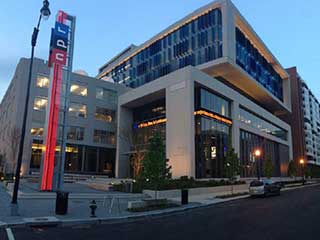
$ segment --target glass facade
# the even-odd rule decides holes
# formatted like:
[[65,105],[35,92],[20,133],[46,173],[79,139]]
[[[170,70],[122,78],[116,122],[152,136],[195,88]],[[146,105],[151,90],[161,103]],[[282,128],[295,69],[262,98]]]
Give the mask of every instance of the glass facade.
[[[91,173],[107,175],[110,177],[115,177],[115,149],[98,147],[92,147],[81,145],[68,143],[66,146],[65,159],[65,171],[71,173],[80,173],[89,174]],[[30,167],[31,170],[35,170],[40,169],[43,148],[44,148],[42,140],[33,140]]]
[[214,178],[225,177],[224,174],[225,156],[227,148],[228,140],[230,136],[230,126],[212,119],[204,117],[198,116],[196,118],[196,137],[195,141],[196,149],[196,178]]
[[246,110],[242,108],[240,108],[238,119],[242,122],[250,126],[259,130],[260,131],[279,138],[285,140],[287,140],[287,135],[288,135],[287,131],[283,130],[283,129],[269,122]]
[[226,117],[230,117],[230,102],[227,100],[223,98],[204,89],[199,90],[201,91],[200,96],[201,96],[200,103],[201,108],[214,112]]
[[236,60],[237,64],[261,84],[271,93],[283,102],[283,80],[280,75],[276,72],[272,66],[254,46],[247,37],[243,34],[239,28],[236,28]]
[[134,144],[144,146],[148,144],[150,137],[154,135],[155,132],[160,133],[163,139],[165,140],[166,132],[165,134],[166,128],[165,120],[166,114],[165,103],[165,99],[161,99],[140,107],[133,110],[133,118],[134,122],[133,126]]
[[32,148],[31,157],[30,168],[35,169],[39,169],[41,164],[42,154],[42,150],[44,146],[43,145],[43,141],[41,140],[34,139],[32,143]]
[[[106,76],[112,78],[115,82],[124,84],[133,88],[137,87],[188,65],[198,65],[222,57],[222,18],[220,9],[213,9],[193,20],[184,24],[176,30],[163,37],[137,53],[127,60],[114,67]],[[104,71],[103,68],[100,72]]]
[[[241,172],[241,176],[246,177],[256,177],[258,170],[263,177],[263,170],[264,158],[269,157],[273,163],[274,169],[273,176],[287,176],[287,168],[289,161],[289,147],[264,138],[260,136],[241,130],[240,133],[240,152]],[[254,152],[256,149],[260,149],[262,154],[258,160],[254,156]]]
[[[229,118],[231,114],[229,101],[203,88],[196,88],[195,93],[195,110],[204,109],[208,110],[208,114],[206,116],[200,115],[195,115],[195,142],[196,164],[196,178],[216,178],[225,177],[225,173],[224,169],[225,165],[225,157],[229,139],[231,136],[231,126],[232,122]],[[224,119],[229,120],[229,121],[220,121]],[[221,116],[218,118],[215,116]],[[226,123],[230,121],[230,124]]]

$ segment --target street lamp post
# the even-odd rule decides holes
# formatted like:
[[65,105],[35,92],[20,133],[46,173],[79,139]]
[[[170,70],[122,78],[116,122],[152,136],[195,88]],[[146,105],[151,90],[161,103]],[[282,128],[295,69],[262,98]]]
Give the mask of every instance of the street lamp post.
[[31,53],[30,63],[29,68],[29,72],[27,86],[27,90],[24,111],[21,132],[21,136],[19,146],[17,161],[17,165],[16,169],[14,186],[12,198],[12,202],[10,203],[17,205],[18,192],[20,179],[20,175],[24,145],[24,141],[26,128],[26,124],[28,109],[29,102],[30,88],[32,77],[33,60],[34,56],[34,49],[36,45],[38,35],[39,31],[40,23],[42,19],[47,20],[49,17],[51,13],[49,7],[49,2],[48,0],[44,0],[43,5],[40,11],[40,14],[38,22],[37,27],[34,28],[32,36],[31,45],[32,46]]
[[254,155],[257,160],[256,163],[257,177],[259,181],[260,179],[260,161],[261,151],[260,149],[256,149],[254,152]]
[[305,163],[304,159],[300,159],[299,164],[300,162],[301,167],[302,179],[302,183],[304,186],[305,182],[305,169],[304,165]]

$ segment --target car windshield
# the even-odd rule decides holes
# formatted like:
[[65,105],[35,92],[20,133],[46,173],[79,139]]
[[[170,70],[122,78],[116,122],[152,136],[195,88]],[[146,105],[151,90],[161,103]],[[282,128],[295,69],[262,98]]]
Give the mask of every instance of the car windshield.
[[269,179],[265,179],[267,180],[263,180],[263,183],[268,185],[273,184],[273,181]]
[[256,187],[264,185],[263,184],[263,182],[261,181],[253,181],[250,183],[250,187]]

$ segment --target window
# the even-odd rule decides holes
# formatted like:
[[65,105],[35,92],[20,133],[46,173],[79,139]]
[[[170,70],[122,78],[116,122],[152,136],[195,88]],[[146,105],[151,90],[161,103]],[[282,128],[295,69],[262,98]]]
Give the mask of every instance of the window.
[[99,130],[95,129],[94,131],[94,135],[93,139],[95,143],[99,143],[110,144],[114,145],[115,143],[115,134],[112,132],[105,131],[103,130]]
[[41,137],[43,135],[44,129],[45,128],[31,128],[31,135]]
[[109,89],[100,88],[96,88],[96,98],[102,100],[107,101],[113,104],[116,104],[117,102],[117,92]]
[[72,82],[70,89],[71,94],[76,95],[83,96],[87,96],[87,86],[77,84],[73,83]]
[[69,128],[68,126],[67,133],[67,139],[70,140],[76,140],[80,141],[84,140],[84,129],[85,128],[81,127],[70,126]]
[[227,100],[208,91],[204,89],[201,89],[201,107],[213,112],[214,112],[227,117],[230,117],[230,104]]
[[44,111],[46,110],[47,102],[48,101],[46,97],[35,97],[34,102],[34,104],[33,109],[37,111]]
[[256,129],[260,130],[260,131],[279,138],[285,140],[287,140],[287,131],[269,122],[250,112],[242,108],[240,108],[239,115],[238,119],[242,122]]
[[79,117],[86,118],[87,114],[87,109],[86,105],[78,103],[72,103],[71,101],[69,108],[69,115],[73,117]]
[[36,82],[36,86],[42,88],[48,88],[49,86],[49,78],[45,76],[39,75],[38,74]]
[[115,116],[115,111],[100,107],[96,107],[95,113],[95,117],[96,119],[111,123],[112,122],[114,122]]

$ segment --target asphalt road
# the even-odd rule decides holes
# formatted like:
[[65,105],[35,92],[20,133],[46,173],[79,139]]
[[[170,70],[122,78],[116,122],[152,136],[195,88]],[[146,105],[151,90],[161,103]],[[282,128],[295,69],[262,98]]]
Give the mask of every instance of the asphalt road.
[[83,226],[63,228],[19,228],[13,229],[14,238],[18,240],[27,239],[37,240],[70,239],[84,240],[107,239],[113,239],[117,240],[124,239],[136,240],[149,239],[153,240],[160,239],[176,239],[189,240],[212,239],[217,240],[224,239],[231,240],[235,239],[240,240],[248,240],[252,239],[267,240],[288,239],[293,240],[297,239],[302,240],[320,239],[320,186],[314,186],[283,192],[280,196],[265,198],[244,199],[188,211],[169,216],[144,218],[140,220],[109,224],[92,226]]

